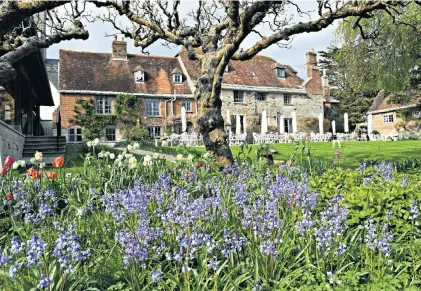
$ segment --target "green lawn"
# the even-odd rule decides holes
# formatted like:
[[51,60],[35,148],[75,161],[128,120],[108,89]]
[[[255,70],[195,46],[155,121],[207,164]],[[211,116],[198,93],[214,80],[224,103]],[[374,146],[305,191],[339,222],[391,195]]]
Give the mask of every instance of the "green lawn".
[[[356,167],[364,160],[402,161],[408,159],[421,159],[421,140],[405,140],[407,141],[389,142],[378,141],[374,142],[342,142],[341,153],[346,156],[346,161],[342,164],[346,167]],[[333,148],[331,143],[311,143],[313,157],[331,162],[334,158],[335,152],[338,148],[337,147]],[[285,143],[287,144],[275,144],[270,147],[278,151],[278,154],[274,155],[274,158],[278,160],[288,160],[294,150],[295,144]],[[240,146],[231,146],[231,150],[236,158],[240,150]],[[259,145],[253,145],[250,155],[255,158]],[[204,147],[195,147],[194,149],[201,152],[205,151]]]

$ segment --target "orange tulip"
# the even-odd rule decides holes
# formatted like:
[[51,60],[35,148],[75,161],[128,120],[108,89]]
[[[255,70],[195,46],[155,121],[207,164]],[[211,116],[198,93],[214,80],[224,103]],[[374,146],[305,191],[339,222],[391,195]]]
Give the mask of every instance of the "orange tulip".
[[60,168],[63,167],[64,163],[64,157],[60,156],[59,157],[58,156],[52,164],[54,167]]
[[11,166],[13,164],[13,160],[11,156],[7,156],[5,160],[5,166]]
[[47,177],[51,179],[56,179],[57,177],[57,172],[51,171],[47,173]]
[[32,174],[34,171],[34,170],[32,167],[30,168],[26,171],[27,175],[32,176]]
[[35,180],[41,177],[41,172],[34,170],[33,171],[31,175],[33,180],[34,179]]

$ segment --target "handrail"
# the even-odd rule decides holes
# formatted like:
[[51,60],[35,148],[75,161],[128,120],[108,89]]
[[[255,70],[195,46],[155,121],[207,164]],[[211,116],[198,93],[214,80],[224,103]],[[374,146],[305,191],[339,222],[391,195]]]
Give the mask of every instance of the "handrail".
[[56,118],[57,137],[56,145],[57,147],[57,153],[59,150],[59,140],[61,136],[61,121],[60,106],[59,106],[56,111],[57,111]]

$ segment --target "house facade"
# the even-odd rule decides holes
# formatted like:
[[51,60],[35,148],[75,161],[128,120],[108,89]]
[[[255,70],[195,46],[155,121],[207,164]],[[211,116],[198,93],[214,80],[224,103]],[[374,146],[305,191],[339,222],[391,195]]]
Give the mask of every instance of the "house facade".
[[[138,121],[146,127],[151,137],[160,137],[166,134],[181,133],[181,108],[185,106],[189,131],[195,130],[197,115],[197,104],[193,97],[196,81],[200,73],[199,64],[188,59],[185,50],[173,57],[139,55],[127,54],[127,42],[115,38],[112,44],[112,53],[102,53],[61,50],[59,64],[59,81],[60,109],[63,129],[62,134],[67,136],[67,142],[82,142],[82,129],[71,123],[77,99],[94,99],[97,114],[115,114],[115,97],[119,94],[131,94],[140,98],[141,104]],[[320,72],[317,67],[317,55],[313,51],[306,53],[307,78],[304,82],[292,67],[280,64],[271,58],[259,55],[248,61],[231,61],[228,66],[224,75],[221,95],[223,117],[227,120],[227,109],[230,113],[232,126],[237,114],[241,117],[241,131],[249,130],[260,131],[262,111],[266,110],[270,130],[278,132],[292,132],[292,115],[295,111],[299,130],[305,118],[317,118],[319,114],[323,114],[323,107],[330,97],[328,87],[324,86]],[[111,124],[104,128],[104,141],[113,142],[121,139],[119,124]]]
[[407,93],[403,98],[402,102],[397,102],[400,98],[393,98],[383,90],[377,95],[372,105],[367,113],[368,133],[376,131],[383,135],[392,135],[402,131],[419,131],[421,123],[421,99],[416,91]]

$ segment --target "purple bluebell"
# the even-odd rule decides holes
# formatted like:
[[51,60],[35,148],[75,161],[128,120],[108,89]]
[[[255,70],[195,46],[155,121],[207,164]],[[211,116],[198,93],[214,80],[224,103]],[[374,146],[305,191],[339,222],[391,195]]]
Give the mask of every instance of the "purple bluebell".
[[162,279],[163,272],[160,270],[154,270],[150,272],[151,277],[153,282],[155,283],[161,281]]
[[37,287],[39,289],[46,289],[53,283],[51,279],[47,276],[44,274],[43,274],[41,279]]
[[33,266],[39,266],[41,263],[40,259],[43,254],[44,250],[47,246],[45,242],[35,233],[34,232],[31,239],[26,242],[27,250],[27,267],[29,268]]
[[411,215],[409,217],[410,220],[416,220],[419,215],[419,210],[417,205],[417,201],[414,199],[413,198],[411,205],[410,213]]
[[263,254],[271,256],[275,259],[278,257],[278,250],[276,246],[271,242],[267,240],[265,241],[264,241],[260,247],[260,250]]

